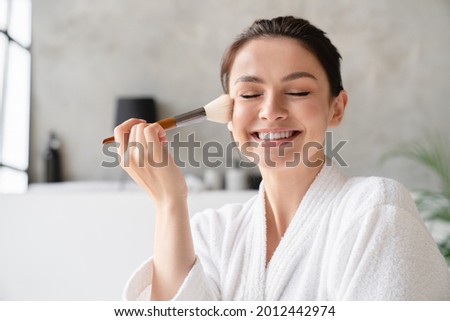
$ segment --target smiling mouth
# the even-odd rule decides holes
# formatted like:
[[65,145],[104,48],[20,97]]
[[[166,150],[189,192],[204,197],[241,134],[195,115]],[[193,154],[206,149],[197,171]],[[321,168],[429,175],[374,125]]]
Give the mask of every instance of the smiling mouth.
[[251,136],[255,138],[256,140],[261,141],[276,141],[291,140],[293,139],[301,133],[301,131],[281,131],[277,132],[255,132],[251,133]]

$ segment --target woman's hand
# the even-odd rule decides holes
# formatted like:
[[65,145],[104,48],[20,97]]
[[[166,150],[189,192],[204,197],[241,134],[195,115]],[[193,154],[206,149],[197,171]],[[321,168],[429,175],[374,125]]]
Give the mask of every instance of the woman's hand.
[[195,261],[195,255],[189,221],[189,216],[187,204],[187,187],[183,175],[174,162],[168,151],[165,131],[158,123],[150,124],[138,119],[130,119],[115,128],[114,133],[115,141],[119,143],[119,154],[121,158],[121,165],[130,176],[149,193],[156,203],[156,213],[153,258],[152,293],[150,297],[154,300],[169,300],[176,294],[183,281],[188,274]]
[[157,207],[180,201],[185,201],[187,197],[187,188],[184,177],[168,151],[165,130],[157,123],[149,124],[142,120],[132,118],[117,126],[114,131],[115,141],[119,143],[119,154],[121,158],[121,166],[139,185],[143,187],[154,200]]

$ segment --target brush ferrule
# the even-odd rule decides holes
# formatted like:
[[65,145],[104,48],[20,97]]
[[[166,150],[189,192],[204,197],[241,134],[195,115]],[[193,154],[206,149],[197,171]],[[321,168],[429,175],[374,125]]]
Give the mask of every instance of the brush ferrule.
[[176,127],[180,127],[200,122],[206,119],[206,112],[204,108],[202,107],[179,115],[174,117],[176,123]]

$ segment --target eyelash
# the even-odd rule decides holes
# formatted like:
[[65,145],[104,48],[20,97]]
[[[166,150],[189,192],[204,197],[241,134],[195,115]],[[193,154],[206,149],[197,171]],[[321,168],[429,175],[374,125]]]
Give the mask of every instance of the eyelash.
[[249,95],[244,94],[240,95],[240,96],[245,99],[250,99],[255,98],[261,96],[261,94],[255,94]]
[[[286,95],[296,96],[300,97],[304,97],[308,95],[309,95],[310,92],[308,91],[304,92],[294,92],[286,93]],[[263,94],[255,94],[249,95],[243,94],[242,93],[241,98],[248,99],[256,98],[262,95]]]
[[287,93],[287,95],[296,96],[303,97],[309,95],[310,92],[308,91],[304,91],[306,92],[295,92]]

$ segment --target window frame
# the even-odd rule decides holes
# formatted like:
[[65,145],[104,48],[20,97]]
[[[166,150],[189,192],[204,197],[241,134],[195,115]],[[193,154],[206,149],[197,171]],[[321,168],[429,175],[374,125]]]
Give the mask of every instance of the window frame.
[[[0,48],[0,50],[4,50],[3,57],[3,70],[0,74],[0,155],[0,176],[5,172],[15,172],[17,177],[26,176],[26,183],[24,184],[22,179],[18,182],[9,183],[5,181],[0,181],[0,193],[5,192],[22,192],[26,191],[28,184],[29,157],[30,145],[30,123],[31,101],[32,54],[31,50],[32,40],[31,28],[32,18],[32,0],[1,0],[3,4],[7,8],[6,17],[4,28],[0,27],[0,33],[6,40],[4,48]],[[4,154],[4,144],[7,134],[5,131],[6,100],[6,96],[12,91],[8,91],[8,76],[10,71],[8,67],[11,60],[9,54],[11,50],[11,46],[17,46],[26,52],[29,63],[29,70],[28,77],[23,84],[27,86],[27,96],[25,109],[27,113],[26,119],[20,120],[27,123],[21,125],[28,130],[24,134],[25,138],[25,145],[28,150],[23,160],[23,166],[5,163]],[[28,43],[24,44],[18,39],[11,35],[10,31],[13,3],[15,1],[26,1],[29,3],[24,6],[29,10],[29,16],[25,17],[30,20],[26,22],[29,28],[26,32],[30,33],[23,38]],[[20,5],[14,7],[20,9]]]

